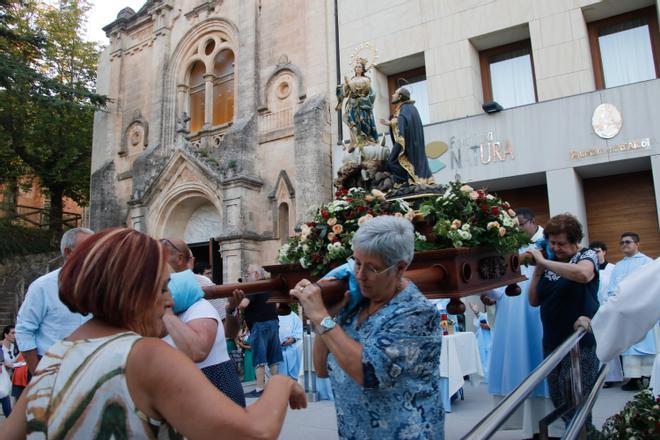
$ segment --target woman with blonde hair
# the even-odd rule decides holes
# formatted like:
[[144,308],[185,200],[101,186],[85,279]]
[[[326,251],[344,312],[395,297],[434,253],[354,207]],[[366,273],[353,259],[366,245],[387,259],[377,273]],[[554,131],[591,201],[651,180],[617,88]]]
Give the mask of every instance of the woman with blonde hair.
[[3,425],[0,437],[7,439],[38,438],[151,438],[182,435],[188,438],[217,438],[220,434],[229,438],[275,438],[281,429],[288,401],[293,409],[306,407],[303,389],[290,378],[279,376],[272,379],[260,400],[246,409],[241,408],[215,388],[186,356],[159,339],[164,329],[162,318],[173,302],[167,287],[169,276],[167,252],[159,242],[133,229],[108,229],[92,236],[79,246],[63,267],[59,281],[61,300],[73,311],[94,316],[70,335],[50,348],[41,360],[35,374],[8,421]]

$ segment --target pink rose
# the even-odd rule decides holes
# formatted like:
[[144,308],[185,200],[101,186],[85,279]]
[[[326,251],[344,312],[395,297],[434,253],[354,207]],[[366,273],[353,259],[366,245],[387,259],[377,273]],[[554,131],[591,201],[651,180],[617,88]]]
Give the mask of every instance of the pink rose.
[[499,230],[499,236],[502,237],[507,234],[506,228],[502,227],[500,227]]
[[335,237],[335,233],[333,232],[329,232],[327,235],[327,239],[332,242],[333,241]]
[[332,217],[327,220],[327,224],[332,227],[333,226],[337,223],[337,219],[334,217]]
[[468,195],[471,200],[477,200],[479,198],[479,194],[475,191],[471,191]]
[[460,220],[456,219],[452,221],[450,228],[454,230],[456,230],[460,228],[462,223],[461,222]]
[[332,227],[332,231],[336,234],[340,234],[343,230],[343,226],[340,224],[336,224]]
[[370,214],[366,214],[358,219],[357,224],[358,222],[358,226],[360,226],[367,221],[373,218],[374,217]]

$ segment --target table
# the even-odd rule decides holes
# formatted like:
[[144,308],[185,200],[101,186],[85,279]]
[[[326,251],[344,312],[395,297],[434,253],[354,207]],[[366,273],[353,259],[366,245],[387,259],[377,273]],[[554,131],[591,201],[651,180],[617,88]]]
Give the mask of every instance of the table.
[[450,397],[458,391],[465,383],[463,377],[468,375],[482,377],[484,376],[478,348],[474,332],[460,332],[452,335],[447,335],[443,336],[440,360],[441,390],[443,401],[443,406],[446,412],[451,412],[451,404]]

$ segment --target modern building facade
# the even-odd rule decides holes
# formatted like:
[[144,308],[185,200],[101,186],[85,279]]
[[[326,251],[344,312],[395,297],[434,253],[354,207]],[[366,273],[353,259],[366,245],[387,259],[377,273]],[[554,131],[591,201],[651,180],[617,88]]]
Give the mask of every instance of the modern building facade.
[[567,211],[576,214],[586,228],[586,241],[598,239],[608,242],[613,261],[621,256],[617,246],[620,232],[632,230],[642,235],[642,251],[654,257],[660,255],[660,198],[660,137],[658,100],[660,96],[660,37],[658,29],[658,2],[654,0],[609,1],[605,0],[432,0],[371,2],[339,1],[339,34],[341,61],[348,61],[356,46],[367,42],[378,49],[378,67],[369,72],[377,92],[376,119],[388,116],[388,97],[398,85],[408,83],[424,121],[428,157],[437,182],[442,183],[455,178],[494,190],[516,206],[529,206],[537,212],[541,223],[553,215]]

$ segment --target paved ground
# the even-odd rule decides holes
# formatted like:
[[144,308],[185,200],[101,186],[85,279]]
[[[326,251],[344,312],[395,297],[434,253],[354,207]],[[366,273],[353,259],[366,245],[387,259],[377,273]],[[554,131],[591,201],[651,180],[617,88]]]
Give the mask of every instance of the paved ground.
[[[303,439],[324,440],[337,440],[336,421],[333,402],[322,401],[309,403],[308,408],[300,411],[288,411],[284,426],[279,439],[284,440],[299,440]],[[487,393],[486,385],[481,384],[473,387],[469,385],[465,388],[465,401],[455,400],[452,405],[452,412],[447,414],[445,425],[445,440],[451,440],[459,439],[475,426],[478,421],[486,415],[491,408],[492,397]],[[626,403],[635,393],[622,391],[618,388],[602,389],[593,411],[594,424],[600,429],[606,418],[621,410]],[[517,431],[500,431],[491,438],[495,440],[519,440],[523,436]],[[252,386],[245,389],[251,390]],[[249,399],[249,403],[255,399]]]
[[[293,411],[289,410],[280,436],[280,440],[299,440],[303,439],[324,440],[333,440],[337,439],[334,404],[328,401],[310,402],[308,408],[300,411]],[[487,393],[486,385],[481,384],[473,387],[469,385],[465,388],[465,401],[455,400],[452,405],[453,412],[447,414],[445,425],[445,440],[452,440],[459,439],[471,429],[491,408],[492,397]],[[622,391],[618,388],[602,389],[593,411],[594,424],[600,428],[607,417],[621,410],[626,402],[632,397],[634,393]],[[521,434],[516,431],[500,431],[491,438],[497,440],[518,440],[522,438]],[[246,384],[245,390],[250,392],[253,388],[253,384]],[[0,414],[0,428],[5,418]],[[254,402],[255,399],[248,399],[248,404]]]

